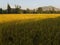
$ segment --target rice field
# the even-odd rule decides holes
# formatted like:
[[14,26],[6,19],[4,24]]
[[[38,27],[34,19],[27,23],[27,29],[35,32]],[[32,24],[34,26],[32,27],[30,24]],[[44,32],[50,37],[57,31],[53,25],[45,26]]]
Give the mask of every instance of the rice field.
[[[0,45],[60,45],[60,14],[0,14]],[[23,22],[24,23],[21,23],[21,19]],[[31,21],[29,20],[32,19]]]
[[37,20],[40,19],[52,18],[59,17],[60,15],[60,14],[0,14],[0,23],[8,22],[11,21],[20,20],[33,19]]

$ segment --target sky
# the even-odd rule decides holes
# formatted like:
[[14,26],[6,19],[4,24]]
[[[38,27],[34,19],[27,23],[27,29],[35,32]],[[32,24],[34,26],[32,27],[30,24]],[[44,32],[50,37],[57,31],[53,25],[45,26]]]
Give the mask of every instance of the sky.
[[16,6],[14,5],[18,5],[21,6],[22,9],[27,9],[25,8],[33,9],[43,6],[53,6],[59,8],[60,8],[60,0],[1,0],[0,3],[0,8],[6,9],[7,8],[7,4],[11,4],[10,5],[12,8]]

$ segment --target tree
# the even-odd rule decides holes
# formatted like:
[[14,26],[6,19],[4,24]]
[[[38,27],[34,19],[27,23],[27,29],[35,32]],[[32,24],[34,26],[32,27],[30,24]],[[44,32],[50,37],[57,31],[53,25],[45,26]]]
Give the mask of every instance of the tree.
[[22,10],[22,13],[25,14],[28,12],[26,10]]
[[34,14],[36,14],[37,13],[35,9],[33,9],[32,12]]
[[11,13],[11,8],[9,4],[7,6],[7,13]]
[[16,14],[21,13],[21,8],[20,10],[21,6],[15,5],[15,12]]
[[26,10],[27,13],[31,13],[31,11],[28,7]]
[[40,7],[37,9],[37,13],[42,13],[43,9],[42,11],[42,7]]
[[0,14],[2,14],[2,8],[0,8]]

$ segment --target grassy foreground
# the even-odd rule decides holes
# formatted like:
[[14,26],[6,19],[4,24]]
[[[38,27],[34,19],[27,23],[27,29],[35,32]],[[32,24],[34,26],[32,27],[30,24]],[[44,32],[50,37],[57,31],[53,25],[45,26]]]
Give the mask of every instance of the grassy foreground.
[[[0,21],[2,22],[0,23],[0,45],[60,45],[60,17],[59,17],[59,14],[54,16],[54,15],[50,15],[50,16],[49,15],[42,16],[42,15],[35,15],[35,16],[31,15],[31,17],[30,17],[30,15],[25,17],[24,20],[22,20],[23,18],[18,18],[19,17],[19,15],[17,17],[16,16],[15,17],[13,15],[11,15],[11,18],[7,18],[7,17],[10,17],[10,15],[9,16],[8,15],[6,16],[6,15],[4,15],[3,16],[1,15],[0,17],[1,17],[1,20]],[[2,20],[4,20],[4,24]],[[22,17],[24,17],[25,15],[22,16]],[[25,19],[28,19],[28,20],[25,20]],[[4,17],[3,19],[2,17]],[[38,20],[36,20],[37,18]],[[21,17],[21,14],[20,17]],[[10,22],[11,19],[11,22]],[[32,19],[33,18],[33,20]],[[32,17],[32,18],[31,17]],[[34,17],[34,18],[33,17]],[[5,19],[5,20],[4,19]],[[43,19],[43,20],[42,19]]]

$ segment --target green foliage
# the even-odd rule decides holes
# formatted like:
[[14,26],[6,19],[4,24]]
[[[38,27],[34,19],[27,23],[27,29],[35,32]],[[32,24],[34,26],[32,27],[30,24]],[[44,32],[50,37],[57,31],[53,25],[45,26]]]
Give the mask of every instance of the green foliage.
[[2,15],[2,9],[1,7],[0,12]]
[[36,12],[38,13],[42,13],[43,9],[42,11],[42,7],[39,7]]
[[9,4],[7,6],[7,12],[8,14],[11,13],[11,8]]
[[21,7],[17,5],[17,7],[15,4],[15,13],[17,14],[21,13],[21,8],[20,10]]
[[21,21],[9,22],[1,24],[0,22],[0,45],[60,45],[60,16],[59,18],[51,19],[38,20],[36,21],[31,20],[27,21],[29,20],[25,21]]

